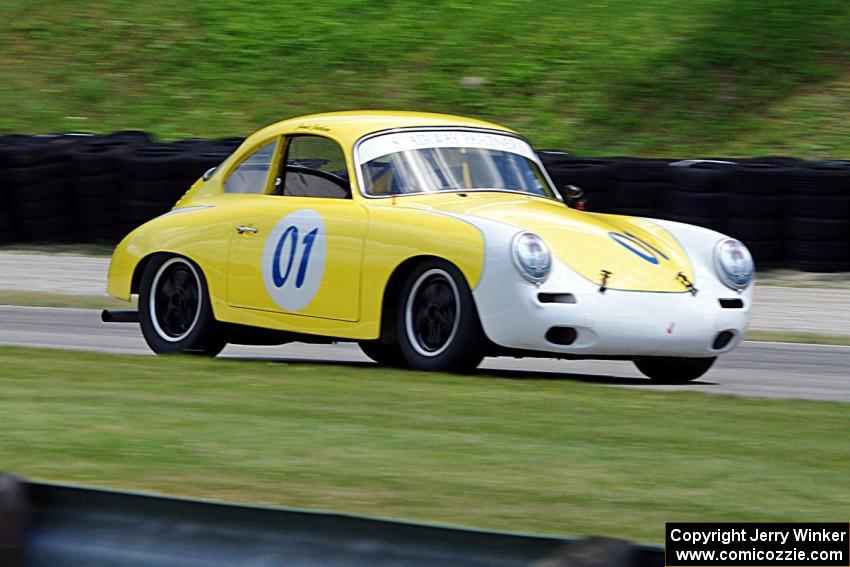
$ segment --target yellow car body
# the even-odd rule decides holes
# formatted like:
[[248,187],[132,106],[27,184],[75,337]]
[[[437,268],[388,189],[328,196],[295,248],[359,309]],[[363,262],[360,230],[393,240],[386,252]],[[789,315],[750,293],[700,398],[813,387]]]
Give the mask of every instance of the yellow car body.
[[[748,323],[751,286],[733,291],[714,274],[714,248],[724,237],[699,228],[645,219],[583,212],[567,207],[553,190],[551,197],[505,190],[425,191],[415,194],[369,194],[364,188],[364,165],[358,155],[366,146],[364,141],[392,133],[407,144],[439,142],[440,135],[490,136],[499,143],[526,143],[508,128],[481,121],[439,114],[362,111],[305,116],[276,123],[250,135],[231,156],[187,191],[172,211],[137,228],[116,247],[109,269],[108,293],[125,301],[138,292],[146,265],[156,256],[173,255],[189,259],[204,275],[214,320],[226,324],[342,340],[373,341],[386,334],[387,310],[395,309],[395,295],[407,268],[424,258],[437,258],[458,268],[473,295],[488,341],[509,350],[577,356],[711,356],[735,347]],[[656,322],[619,321],[618,325],[635,325],[635,334],[607,342],[586,315],[565,317],[578,328],[590,330],[569,346],[549,343],[541,336],[527,343],[502,336],[500,317],[522,318],[540,311],[595,305],[594,309],[618,311],[617,296],[636,314],[647,299],[669,301]],[[337,145],[343,157],[351,195],[345,199],[275,194],[279,179],[274,173],[295,138],[314,137]],[[546,242],[555,264],[553,272],[570,272],[559,282],[553,277],[542,283],[515,278],[508,242],[520,231],[532,231]],[[270,171],[257,193],[228,193],[228,180],[243,163],[273,143]],[[654,348],[655,340],[673,345],[671,322],[687,337],[701,333],[698,346]],[[690,332],[685,321],[697,299],[702,307],[693,314],[713,317],[711,324]],[[544,305],[540,300],[544,293],[576,295],[579,305]],[[320,225],[321,270],[306,235],[311,222]],[[729,296],[746,302],[732,317],[715,307],[718,299]],[[709,348],[717,333],[728,328],[735,337],[720,349]],[[298,269],[312,291],[306,296],[291,283]],[[505,268],[507,276],[483,286],[482,277]],[[269,278],[289,291],[279,297]],[[538,160],[542,184],[552,184]],[[486,289],[505,284],[504,298],[499,292]],[[293,219],[295,229],[281,225],[283,219]],[[548,325],[552,315],[547,312],[541,324]],[[529,163],[538,159],[523,149]]]

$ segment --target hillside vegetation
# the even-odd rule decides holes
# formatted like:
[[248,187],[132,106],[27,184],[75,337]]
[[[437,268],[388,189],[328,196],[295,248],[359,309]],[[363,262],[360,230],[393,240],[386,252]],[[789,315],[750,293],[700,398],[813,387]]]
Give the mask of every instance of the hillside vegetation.
[[494,0],[490,2],[329,0],[252,3],[239,1],[5,0],[0,4],[0,109],[0,132],[42,133],[69,130],[103,132],[118,129],[146,129],[164,138],[242,135],[270,122],[304,113],[353,108],[412,109],[456,113],[489,119],[514,127],[530,137],[536,146],[564,148],[579,154],[692,155],[782,153],[814,158],[850,158],[850,5],[842,0],[640,0],[617,2]]

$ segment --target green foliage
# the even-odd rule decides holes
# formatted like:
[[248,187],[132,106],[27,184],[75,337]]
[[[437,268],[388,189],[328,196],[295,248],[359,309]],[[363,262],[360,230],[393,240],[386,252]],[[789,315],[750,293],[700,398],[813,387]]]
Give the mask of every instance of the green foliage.
[[850,5],[840,0],[712,0],[593,3],[565,0],[533,3],[527,0],[416,2],[412,0],[247,3],[234,0],[174,2],[7,0],[0,5],[0,17],[7,29],[0,37],[0,131],[48,132],[65,129],[103,131],[122,128],[144,128],[165,137],[243,135],[269,122],[304,113],[353,108],[379,108],[439,111],[491,119],[523,131],[537,146],[560,147],[584,154],[694,155],[731,153],[788,153],[808,157],[847,157],[850,124],[846,120],[847,64],[850,60]]
[[317,364],[123,356],[0,347],[0,459],[5,470],[35,478],[239,501],[259,502],[505,529],[575,535],[594,533],[660,542],[666,521],[826,521],[842,517],[850,505],[850,451],[848,405],[835,403],[760,399],[655,390],[617,388],[604,384],[510,372],[458,376],[383,369],[370,365]]

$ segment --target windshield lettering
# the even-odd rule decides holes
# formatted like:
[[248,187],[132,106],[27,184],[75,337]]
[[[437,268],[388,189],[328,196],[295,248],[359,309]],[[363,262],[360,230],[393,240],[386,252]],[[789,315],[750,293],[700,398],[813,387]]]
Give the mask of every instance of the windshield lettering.
[[375,196],[412,194],[445,191],[462,191],[499,190],[524,193],[556,199],[554,191],[543,173],[530,146],[523,140],[517,137],[486,132],[439,130],[390,133],[367,139],[358,146],[358,156],[366,194]]

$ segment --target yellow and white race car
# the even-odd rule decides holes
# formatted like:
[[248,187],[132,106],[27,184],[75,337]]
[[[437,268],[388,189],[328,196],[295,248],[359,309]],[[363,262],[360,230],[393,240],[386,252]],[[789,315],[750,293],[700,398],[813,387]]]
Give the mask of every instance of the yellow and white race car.
[[693,380],[708,370],[718,355],[732,350],[741,340],[749,324],[755,268],[745,245],[710,230],[674,222],[584,212],[570,208],[563,201],[528,142],[509,129],[482,121],[438,114],[361,111],[306,116],[279,122],[252,134],[226,161],[196,182],[171,211],[137,228],[117,246],[109,268],[108,292],[123,301],[138,293],[139,312],[104,312],[104,320],[138,320],[148,345],[157,353],[219,353],[226,343],[255,344],[356,341],[375,362],[427,370],[470,370],[486,356],[631,359],[649,378],[670,382]]

